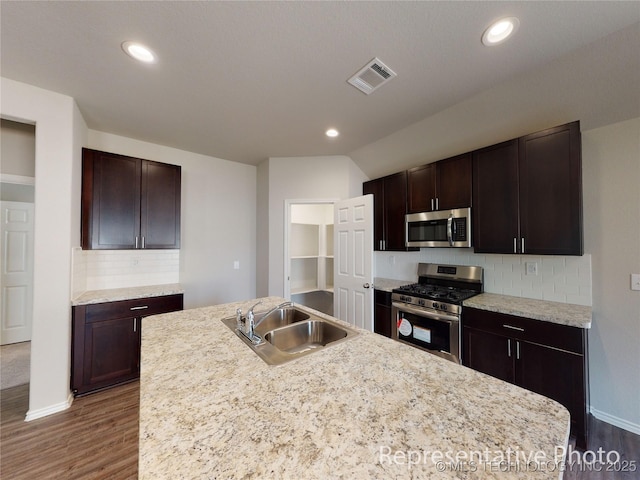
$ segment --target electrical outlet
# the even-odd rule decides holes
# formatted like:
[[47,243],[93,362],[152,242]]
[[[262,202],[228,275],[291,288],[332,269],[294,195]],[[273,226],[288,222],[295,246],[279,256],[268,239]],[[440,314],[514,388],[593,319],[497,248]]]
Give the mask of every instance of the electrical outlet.
[[395,265],[396,260],[394,255],[392,255],[388,257],[388,263],[391,265]]
[[235,270],[239,270],[240,268],[240,262],[237,260],[236,259],[233,263],[233,267]]
[[535,262],[527,262],[525,263],[526,271],[526,275],[538,275],[538,264]]
[[633,290],[640,291],[640,274],[631,274],[631,290]]

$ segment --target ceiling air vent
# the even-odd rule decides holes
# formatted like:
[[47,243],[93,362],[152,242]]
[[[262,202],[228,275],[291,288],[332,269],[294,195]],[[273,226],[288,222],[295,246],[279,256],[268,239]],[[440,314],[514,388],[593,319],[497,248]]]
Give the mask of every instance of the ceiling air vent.
[[398,75],[381,62],[378,58],[374,58],[374,59],[347,81],[352,85],[366,94],[369,94]]

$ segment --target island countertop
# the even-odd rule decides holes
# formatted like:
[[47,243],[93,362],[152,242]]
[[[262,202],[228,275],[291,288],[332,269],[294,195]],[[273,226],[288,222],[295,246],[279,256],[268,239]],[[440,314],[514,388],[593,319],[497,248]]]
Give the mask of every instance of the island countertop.
[[[234,314],[238,306],[244,311],[256,301],[247,301],[146,317],[142,335],[140,394],[139,475],[141,480],[224,478],[368,479],[373,478],[511,478],[542,479],[561,477],[555,457],[567,445],[569,433],[569,413],[563,406],[549,399],[379,335],[363,331],[355,337],[280,366],[269,366],[219,320]],[[269,297],[262,300],[264,309],[282,302],[281,298]],[[527,466],[526,458],[535,455],[538,464]]]

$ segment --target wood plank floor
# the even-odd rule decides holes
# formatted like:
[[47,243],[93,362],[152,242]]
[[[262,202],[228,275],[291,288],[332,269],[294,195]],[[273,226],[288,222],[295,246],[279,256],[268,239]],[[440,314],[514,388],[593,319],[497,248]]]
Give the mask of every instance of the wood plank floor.
[[29,422],[23,422],[28,406],[28,384],[1,391],[0,478],[10,480],[59,479],[102,479],[117,480],[136,479],[138,466],[138,437],[139,383],[135,382],[76,399],[68,410],[40,419]]
[[[69,410],[37,420],[24,423],[24,417],[28,408],[28,385],[18,386],[1,391],[0,478],[9,480],[60,479],[95,479],[124,480],[137,478],[138,454],[139,382],[134,382],[76,399]],[[640,437],[591,417],[591,434],[588,450],[597,451],[601,446],[604,451],[619,451],[622,461],[635,461],[637,470],[632,472],[599,471],[595,469],[575,468],[565,471],[565,480],[597,480],[640,479]]]

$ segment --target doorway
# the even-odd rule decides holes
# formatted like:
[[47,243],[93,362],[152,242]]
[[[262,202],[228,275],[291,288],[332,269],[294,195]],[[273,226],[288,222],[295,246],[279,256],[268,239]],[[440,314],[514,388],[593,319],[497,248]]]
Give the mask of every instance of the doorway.
[[34,220],[35,198],[35,126],[2,119],[0,127],[2,162],[0,172],[1,225],[0,232],[0,248],[2,255],[0,262],[0,302],[2,306],[0,313],[0,390],[26,384],[30,381],[31,336],[33,309]]
[[333,227],[334,205],[334,200],[286,200],[285,205],[285,274],[284,289],[285,297],[296,303],[304,305],[329,315],[333,315],[333,290],[334,262],[333,247],[334,231]]

